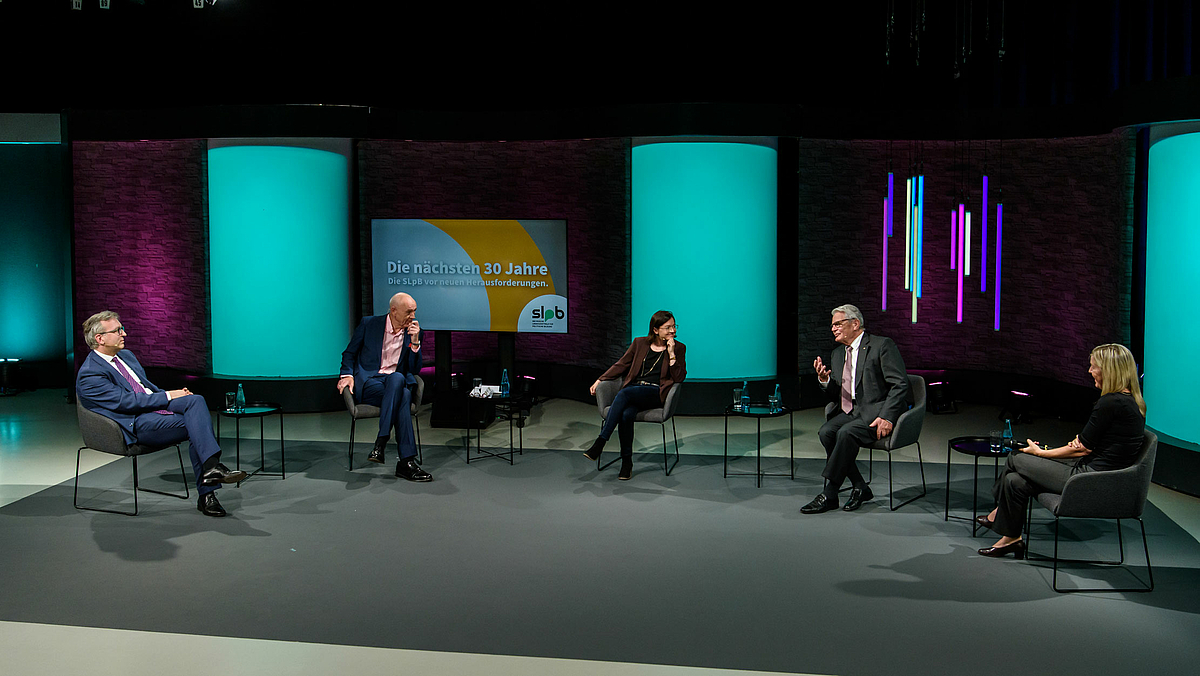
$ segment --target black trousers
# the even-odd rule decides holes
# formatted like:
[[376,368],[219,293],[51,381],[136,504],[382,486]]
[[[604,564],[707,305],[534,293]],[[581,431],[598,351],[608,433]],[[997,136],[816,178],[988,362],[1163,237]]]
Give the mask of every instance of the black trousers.
[[828,481],[826,489],[828,495],[835,496],[845,479],[849,478],[853,486],[863,486],[865,482],[855,463],[860,448],[876,441],[875,430],[853,412],[849,414],[840,411],[825,422],[819,430],[818,435],[827,455],[827,462],[822,474]]
[[1067,480],[1075,473],[1087,470],[1087,466],[1075,467],[1075,459],[1064,460],[1040,457],[1014,450],[1008,457],[1005,469],[998,478],[993,488],[993,495],[996,499],[997,515],[992,529],[1003,536],[1016,537],[1021,535],[1029,500],[1037,493],[1046,492],[1061,493]]

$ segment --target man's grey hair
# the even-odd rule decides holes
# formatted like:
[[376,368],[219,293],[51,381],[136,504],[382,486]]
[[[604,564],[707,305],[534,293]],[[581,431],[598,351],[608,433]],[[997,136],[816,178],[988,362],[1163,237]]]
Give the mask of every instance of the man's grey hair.
[[840,312],[844,314],[847,319],[853,319],[859,321],[859,327],[863,328],[865,324],[862,314],[856,306],[849,304],[845,304],[835,308],[831,311],[831,315],[835,314]]
[[101,330],[101,324],[106,321],[113,320],[120,320],[119,315],[115,312],[106,310],[94,314],[82,323],[83,332],[87,346],[92,349],[96,349],[98,345],[96,337]]

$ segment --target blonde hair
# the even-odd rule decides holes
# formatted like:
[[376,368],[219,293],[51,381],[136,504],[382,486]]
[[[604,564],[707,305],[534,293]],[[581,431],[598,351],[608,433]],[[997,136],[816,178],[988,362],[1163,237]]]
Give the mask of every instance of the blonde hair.
[[1101,344],[1092,350],[1090,358],[1101,371],[1101,395],[1129,390],[1144,417],[1146,413],[1146,405],[1141,393],[1135,362],[1132,354],[1123,344]]

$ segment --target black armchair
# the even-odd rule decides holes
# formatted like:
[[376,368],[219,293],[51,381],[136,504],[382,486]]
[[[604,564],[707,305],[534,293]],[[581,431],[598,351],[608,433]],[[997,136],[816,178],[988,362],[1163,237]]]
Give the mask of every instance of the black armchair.
[[[352,420],[349,438],[348,451],[348,469],[353,470],[353,456],[356,422],[360,419],[379,418],[381,410],[378,406],[356,403],[354,396],[348,387],[342,390],[344,402]],[[412,399],[410,408],[417,442],[418,462],[423,463],[420,435],[419,421],[417,414],[423,398],[424,382],[420,375],[415,375],[416,389]]]
[[[675,383],[670,387],[663,407],[638,412],[634,422],[646,422],[659,424],[662,435],[664,469],[667,476],[679,461],[678,439],[673,416],[677,406],[681,383]],[[622,385],[622,381],[618,379],[599,382],[596,389],[597,406],[602,419],[606,419],[609,410]],[[672,423],[672,427],[675,450],[674,462],[669,464],[669,459],[665,435],[665,424],[668,420]],[[599,457],[597,461],[597,471],[602,470],[616,462],[619,457],[602,466]]]
[[[908,379],[913,399],[913,406],[899,416],[890,435],[874,442],[869,447],[869,461],[868,484],[873,473],[873,451],[878,450],[887,452],[889,481],[889,508],[893,511],[915,500],[927,496],[927,490],[919,440],[926,412],[927,400],[925,382],[923,377],[909,374]],[[917,446],[918,461],[921,477],[921,492],[899,504],[894,504],[891,459],[892,451],[914,444]],[[837,408],[837,404],[830,402],[824,410],[827,420]]]
[[[1150,485],[1157,448],[1157,435],[1146,429],[1138,457],[1132,466],[1123,469],[1077,473],[1068,479],[1061,494],[1048,492],[1036,494],[1034,499],[1054,515],[1054,570],[1052,586],[1058,592],[1077,592],[1152,591],[1154,587],[1153,577],[1144,523],[1142,517]],[[1062,589],[1057,584],[1059,562],[1084,563],[1117,566],[1124,564],[1123,540],[1120,523],[1122,519],[1136,519],[1140,524],[1149,582],[1140,587],[1117,589],[1112,588]],[[1099,560],[1061,559],[1058,554],[1059,520],[1067,518],[1115,519],[1119,546],[1119,559],[1115,561]],[[1033,500],[1031,503],[1026,526],[1032,521]]]
[[[137,444],[127,444],[120,426],[116,421],[86,408],[77,400],[76,405],[78,422],[84,445],[77,450],[77,462],[74,482],[73,503],[76,509],[134,516],[138,514],[139,509],[137,496],[139,491],[174,497],[186,500],[190,498],[190,491],[179,444],[174,444],[179,458],[181,474],[185,488],[185,495],[181,496],[177,494],[144,488],[139,485],[138,457],[144,455],[162,450],[171,446],[153,446]],[[81,506],[78,500],[78,489],[81,454],[85,448],[120,456],[131,457],[132,464],[134,508],[132,512],[110,509]]]

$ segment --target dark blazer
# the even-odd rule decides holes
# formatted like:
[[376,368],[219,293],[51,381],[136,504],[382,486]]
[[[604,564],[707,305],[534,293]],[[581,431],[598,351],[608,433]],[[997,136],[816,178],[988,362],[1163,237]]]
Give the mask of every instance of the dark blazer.
[[[357,401],[363,390],[363,382],[377,374],[381,367],[382,344],[387,314],[363,318],[342,355],[340,375],[352,375],[354,379],[354,392]],[[406,382],[411,385],[416,382],[414,376],[419,373],[422,366],[422,358],[421,349],[415,352],[410,349],[410,336],[405,332],[403,338],[403,343],[396,372],[406,375]]]
[[153,394],[135,392],[126,379],[100,355],[93,351],[88,354],[77,375],[76,389],[79,400],[84,407],[114,420],[120,425],[128,443],[136,441],[133,431],[135,419],[139,414],[166,409],[169,403],[166,392],[151,382],[139,362],[130,350],[120,350],[117,355],[138,378],[145,387],[151,390]]
[[[651,340],[648,336],[636,337],[623,356],[611,367],[600,376],[599,380],[611,380],[623,377],[623,388],[632,382],[650,350]],[[675,341],[676,364],[672,367],[664,354],[660,377],[660,401],[665,402],[668,391],[672,385],[683,381],[686,376],[685,356],[686,346],[681,342]]]
[[[894,342],[888,338],[864,333],[859,347],[858,366],[855,376],[855,415],[868,423],[879,417],[894,424],[912,402],[905,365]],[[840,403],[841,379],[845,363],[845,346],[840,345],[832,351],[830,362],[831,376],[825,391],[831,400]],[[834,414],[838,413],[841,409],[835,409]]]

